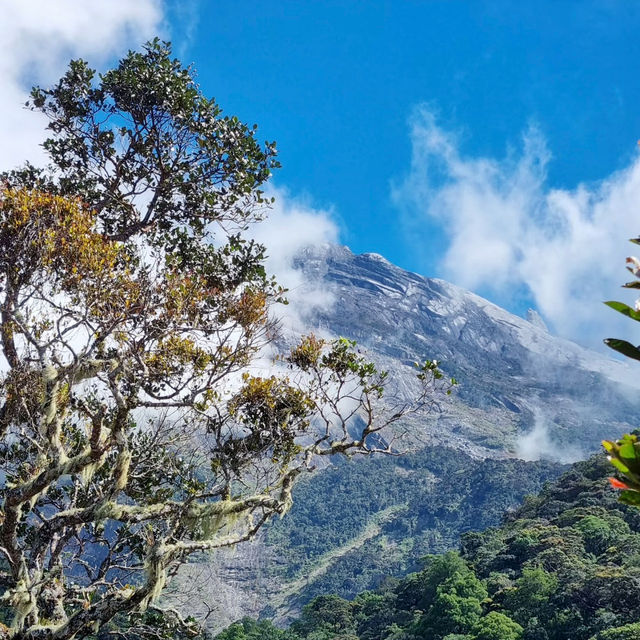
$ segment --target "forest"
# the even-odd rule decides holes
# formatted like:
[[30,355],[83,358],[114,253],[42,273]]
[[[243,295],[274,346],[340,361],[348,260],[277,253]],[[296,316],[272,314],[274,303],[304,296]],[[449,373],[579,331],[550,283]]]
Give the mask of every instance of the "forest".
[[457,640],[630,640],[640,636],[640,511],[619,502],[609,486],[610,464],[602,454],[576,464],[535,496],[529,496],[521,507],[505,516],[502,525],[462,535],[458,552],[423,556],[421,569],[404,577],[385,579],[377,590],[364,591],[347,600],[331,593],[318,596],[305,606],[301,615],[285,631],[274,627],[269,620],[243,619],[217,636],[219,640],[256,640],[263,638],[289,640],[310,639],[410,640],[414,639]]

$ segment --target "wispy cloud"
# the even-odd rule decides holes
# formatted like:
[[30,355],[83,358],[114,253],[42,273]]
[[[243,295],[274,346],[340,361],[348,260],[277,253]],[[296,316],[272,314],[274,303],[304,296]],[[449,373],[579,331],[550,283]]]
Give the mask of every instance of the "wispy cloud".
[[308,320],[316,309],[325,308],[333,303],[332,291],[320,281],[310,281],[305,277],[296,260],[303,249],[337,242],[339,233],[332,211],[316,208],[304,198],[295,197],[283,188],[270,187],[267,194],[275,198],[275,203],[265,220],[253,226],[249,235],[267,247],[267,255],[266,268],[269,273],[275,275],[279,284],[288,289],[287,297],[289,304],[276,311],[285,328],[290,329],[298,333],[305,331],[308,326]]
[[172,41],[178,46],[174,50],[177,56],[187,65],[191,62],[188,58],[188,53],[190,49],[194,44],[200,22],[201,12],[202,0],[170,0],[165,3],[165,8],[166,20],[171,26]]
[[[613,312],[603,307],[602,300],[621,297],[619,286],[625,278],[624,259],[631,248],[625,240],[640,233],[640,156],[627,167],[596,184],[582,184],[571,190],[549,188],[545,170],[551,157],[542,135],[533,126],[523,134],[521,150],[508,152],[505,158],[464,157],[455,134],[440,127],[433,112],[425,107],[417,110],[412,120],[411,133],[413,152],[410,171],[403,182],[394,188],[393,197],[409,219],[440,225],[448,240],[440,265],[441,275],[463,286],[489,294],[503,304],[524,287],[538,308],[556,331],[567,337],[596,344],[613,332],[634,329],[619,324]],[[420,234],[415,223],[410,231]]]
[[12,168],[28,159],[36,164],[44,158],[38,144],[43,140],[45,122],[41,117],[22,108],[33,84],[48,84],[57,80],[72,57],[86,57],[94,65],[102,65],[112,57],[122,55],[128,47],[135,48],[161,31],[163,15],[162,0],[108,0],[87,0],[80,2],[73,0],[8,0],[2,3],[2,19],[0,23],[0,118],[0,170]]
[[554,440],[550,430],[550,421],[544,410],[538,406],[533,409],[534,422],[533,427],[525,434],[518,438],[516,445],[516,454],[520,459],[531,461],[546,459],[569,464],[585,458],[589,454],[582,449],[579,442],[573,443],[569,446],[564,445],[560,442]]

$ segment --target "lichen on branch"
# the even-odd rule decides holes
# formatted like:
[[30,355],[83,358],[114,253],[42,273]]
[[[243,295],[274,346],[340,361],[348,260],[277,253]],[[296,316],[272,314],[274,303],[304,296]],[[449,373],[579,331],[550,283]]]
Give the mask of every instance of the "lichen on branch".
[[[243,236],[247,221],[262,218],[267,204],[259,188],[277,165],[273,143],[258,144],[255,129],[222,114],[217,104],[201,95],[189,71],[170,57],[169,45],[155,40],[98,79],[84,61],[74,61],[56,87],[33,90],[32,107],[48,116],[51,136],[45,144],[52,164],[46,171],[28,166],[0,176],[0,332],[3,366],[0,370],[0,578],[5,592],[0,596],[0,621],[9,625],[11,637],[65,640],[86,637],[116,618],[123,629],[133,629],[189,554],[235,545],[251,538],[270,517],[285,514],[291,504],[293,482],[322,456],[394,450],[391,438],[383,448],[370,436],[400,420],[406,411],[427,405],[437,387],[449,385],[433,364],[416,371],[421,390],[413,400],[388,411],[382,401],[387,378],[347,340],[324,341],[308,335],[266,375],[256,375],[251,365],[278,332],[269,310],[285,293],[264,270],[264,247]],[[192,636],[193,626],[172,612],[154,616]]]

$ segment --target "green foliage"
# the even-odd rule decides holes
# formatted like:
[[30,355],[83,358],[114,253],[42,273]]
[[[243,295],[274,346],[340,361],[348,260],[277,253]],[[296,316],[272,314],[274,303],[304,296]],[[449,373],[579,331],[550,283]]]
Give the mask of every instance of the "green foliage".
[[448,552],[440,556],[429,556],[425,558],[425,568],[413,578],[408,577],[402,589],[398,590],[398,599],[400,604],[404,606],[411,605],[426,612],[434,603],[439,595],[451,592],[449,587],[442,591],[443,585],[449,585],[453,579],[466,578],[470,573],[466,564],[456,552]]
[[[417,622],[414,628],[417,635],[425,637],[432,635],[436,637],[443,637],[449,634],[462,633],[468,633],[479,624],[483,612],[482,603],[487,596],[486,588],[466,566],[462,570],[456,571],[437,585],[436,594],[426,612]],[[428,570],[425,574],[425,579],[428,580]]]
[[[623,482],[615,478],[611,478],[611,483],[615,489],[621,489],[620,501],[631,505],[640,506],[640,443],[636,434],[625,434],[619,441],[603,441],[603,446],[609,454],[610,462],[624,478]],[[610,338],[604,340],[605,344],[625,356],[640,361],[640,346],[635,346],[625,340]],[[609,301],[605,304],[629,318],[640,322],[640,298],[633,308],[621,302]],[[628,269],[636,279],[623,285],[626,288],[636,289],[640,288],[640,261],[634,257],[628,257],[626,261]],[[629,240],[638,245],[638,238]]]
[[604,519],[595,515],[588,515],[583,518],[576,524],[576,528],[582,533],[585,545],[585,550],[596,555],[600,555],[618,539],[619,533]]
[[300,618],[291,625],[291,630],[301,636],[306,637],[321,638],[324,634],[328,638],[343,637],[354,634],[355,626],[352,603],[334,595],[318,596],[309,604],[304,607]]
[[492,594],[493,607],[497,607],[524,628],[524,638],[534,638],[541,626],[548,638],[589,638],[605,623],[618,625],[632,621],[640,615],[640,594],[637,589],[640,564],[631,558],[640,548],[640,519],[635,511],[617,503],[615,494],[608,490],[606,479],[608,464],[603,455],[577,464],[554,485],[544,489],[538,498],[529,501],[500,528],[463,538],[463,553],[479,576],[495,580],[496,573],[509,577],[511,584],[506,582]]
[[523,633],[523,628],[506,615],[494,611],[489,613],[478,622],[473,630],[472,640],[521,640]]
[[640,511],[619,503],[607,485],[608,461],[601,455],[575,465],[553,484],[547,484],[537,497],[528,499],[517,511],[508,514],[501,526],[463,535],[460,555],[452,552],[425,558],[423,569],[397,581],[390,581],[377,592],[364,592],[349,602],[333,596],[322,596],[306,607],[302,617],[289,628],[297,639],[352,637],[363,640],[623,640],[640,636]]
[[589,640],[637,640],[640,636],[640,623],[633,623],[619,627],[608,629],[599,633],[594,636]]
[[624,478],[623,482],[616,479],[611,479],[611,484],[617,489],[622,489],[620,496],[621,502],[638,506],[640,502],[640,442],[636,434],[624,434],[621,439],[615,442],[609,441],[603,441],[603,445],[609,454],[609,461]]
[[511,616],[517,622],[525,626],[533,616],[544,617],[550,614],[549,607],[550,598],[555,592],[558,586],[558,580],[555,575],[539,567],[528,567],[523,569],[522,573],[512,586],[505,585],[500,595],[505,609],[511,612]]
[[250,618],[246,617],[230,626],[217,636],[217,640],[286,640],[295,636],[274,626],[270,621],[256,621]]

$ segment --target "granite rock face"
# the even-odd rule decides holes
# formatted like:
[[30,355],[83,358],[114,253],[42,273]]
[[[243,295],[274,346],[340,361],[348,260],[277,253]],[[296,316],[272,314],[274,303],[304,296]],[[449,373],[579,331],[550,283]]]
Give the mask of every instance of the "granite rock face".
[[[617,361],[550,334],[539,315],[532,310],[524,320],[470,292],[439,279],[430,279],[402,270],[376,254],[354,255],[348,248],[328,245],[303,251],[296,262],[314,288],[322,285],[332,293],[333,305],[312,312],[309,329],[356,339],[399,383],[398,393],[411,389],[413,376],[411,365],[416,360],[437,359],[447,373],[461,381],[454,399],[444,405],[438,415],[422,417],[424,435],[457,446],[467,446],[481,455],[500,455],[504,450],[530,458],[541,455],[571,462],[598,448],[600,441],[636,427],[640,409],[640,395],[636,372],[629,363]],[[546,443],[547,451],[519,451],[518,438],[537,429]]]

